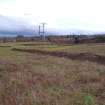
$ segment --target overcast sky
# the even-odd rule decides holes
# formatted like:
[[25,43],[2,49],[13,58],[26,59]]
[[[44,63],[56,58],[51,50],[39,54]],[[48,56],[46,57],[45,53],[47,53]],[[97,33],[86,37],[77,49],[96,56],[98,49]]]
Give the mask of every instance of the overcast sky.
[[66,29],[80,29],[84,30],[101,31],[105,31],[105,0],[0,0],[0,15],[7,16],[8,16],[21,19],[29,23],[30,24],[36,25],[42,22],[46,22],[47,23],[47,27],[51,28]]

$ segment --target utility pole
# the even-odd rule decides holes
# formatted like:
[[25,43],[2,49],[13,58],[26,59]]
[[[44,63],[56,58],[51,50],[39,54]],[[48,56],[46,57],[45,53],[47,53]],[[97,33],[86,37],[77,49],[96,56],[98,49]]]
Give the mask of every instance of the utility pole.
[[43,33],[43,38],[45,41],[45,27],[46,23],[41,23],[43,28],[42,35]]
[[41,25],[39,25],[39,34],[44,41],[45,39],[45,24],[47,23],[41,23]]
[[40,24],[39,26],[39,35],[42,40],[41,28]]
[[39,36],[40,34],[40,24],[39,26]]

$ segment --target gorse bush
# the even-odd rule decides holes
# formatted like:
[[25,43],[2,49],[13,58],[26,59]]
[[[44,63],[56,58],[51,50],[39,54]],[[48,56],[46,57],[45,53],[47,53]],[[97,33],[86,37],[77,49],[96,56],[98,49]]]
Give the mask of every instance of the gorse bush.
[[95,105],[93,97],[90,95],[86,95],[84,98],[84,105]]

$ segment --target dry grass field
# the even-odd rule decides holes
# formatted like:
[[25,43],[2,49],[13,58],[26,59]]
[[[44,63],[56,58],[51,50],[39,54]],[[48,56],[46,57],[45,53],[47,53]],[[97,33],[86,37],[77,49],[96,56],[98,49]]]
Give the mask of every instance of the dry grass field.
[[[38,42],[28,43],[24,42],[26,43],[10,43],[0,44],[0,105],[105,105],[105,66],[104,62],[105,50],[105,44],[87,44],[71,45],[63,46],[51,44],[48,42]],[[73,57],[58,56],[50,54],[51,53],[56,53],[54,52],[58,52],[59,55],[62,52],[66,54],[74,54],[79,56],[78,54],[82,53],[83,54],[88,54],[88,58],[82,60],[80,59],[70,59]],[[103,60],[103,62],[94,62],[90,60],[89,59],[94,56],[94,55],[101,56],[101,59],[99,56],[99,61]],[[39,53],[38,50],[42,51],[44,52]],[[30,50],[32,50],[31,54]],[[43,53],[46,52],[47,50],[47,53]]]

